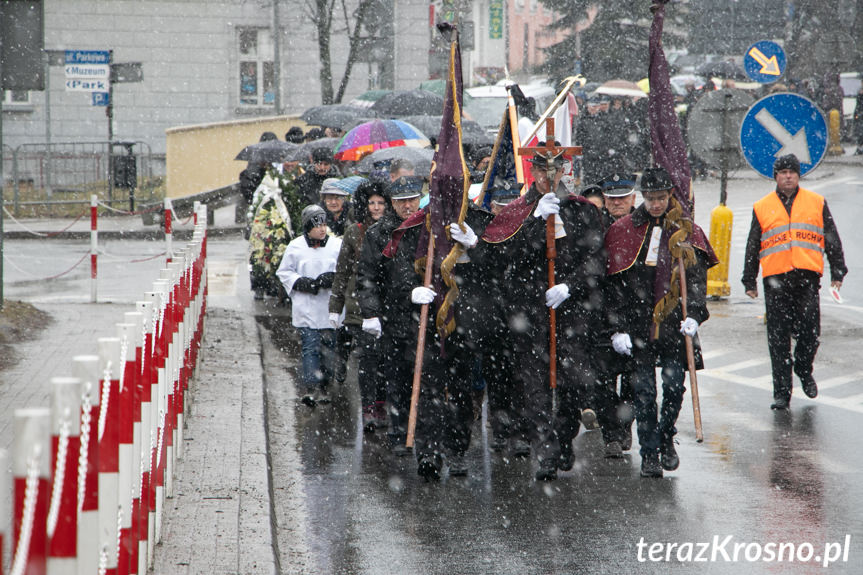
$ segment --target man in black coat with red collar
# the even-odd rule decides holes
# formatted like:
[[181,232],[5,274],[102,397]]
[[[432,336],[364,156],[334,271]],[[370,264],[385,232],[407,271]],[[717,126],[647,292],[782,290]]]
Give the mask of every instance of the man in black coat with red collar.
[[[608,319],[613,331],[612,346],[619,353],[632,356],[635,370],[634,399],[643,477],[661,477],[664,469],[670,471],[678,468],[679,460],[674,445],[675,425],[682,404],[686,364],[685,335],[694,337],[696,364],[701,367],[700,348],[696,336],[698,328],[709,316],[706,304],[707,269],[719,263],[703,231],[693,223],[689,239],[693,250],[685,275],[688,300],[685,321],[679,299],[666,297],[674,288],[670,272],[677,262],[672,259],[669,249],[669,237],[678,230],[682,220],[673,221],[680,205],[673,198],[673,182],[664,168],[646,168],[642,175],[640,185],[644,201],[634,212],[615,222],[606,233],[605,246],[608,255],[607,278],[608,293],[607,304]],[[662,406],[657,410],[656,365],[662,366]]]
[[[523,435],[528,440],[539,465],[536,478],[542,480],[556,479],[557,469],[570,470],[574,463],[572,442],[579,430],[581,402],[594,379],[590,365],[589,343],[595,335],[594,328],[600,324],[602,304],[600,285],[605,260],[602,243],[602,230],[598,210],[584,198],[570,195],[560,183],[563,160],[560,156],[551,159],[538,155],[531,160],[534,182],[524,195],[507,205],[486,229],[483,240],[498,251],[495,258],[510,262],[514,281],[510,284],[508,316],[516,376],[523,387]],[[549,370],[549,307],[557,312],[557,413],[553,412]],[[556,285],[549,289],[546,251],[546,219],[555,214]]]

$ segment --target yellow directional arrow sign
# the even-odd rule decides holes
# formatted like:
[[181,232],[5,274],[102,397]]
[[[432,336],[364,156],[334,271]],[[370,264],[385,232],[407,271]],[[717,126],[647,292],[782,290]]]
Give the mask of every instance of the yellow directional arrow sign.
[[769,58],[756,47],[752,46],[748,54],[762,66],[760,73],[770,75],[780,76],[781,72],[776,56],[774,55]]

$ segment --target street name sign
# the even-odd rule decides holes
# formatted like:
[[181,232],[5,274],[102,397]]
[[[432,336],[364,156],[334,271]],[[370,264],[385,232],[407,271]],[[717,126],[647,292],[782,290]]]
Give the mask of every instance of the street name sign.
[[759,100],[750,107],[743,120],[740,130],[740,145],[747,163],[762,176],[772,179],[773,175],[772,167],[776,158],[788,154],[794,154],[801,163],[801,176],[805,175],[816,167],[824,157],[828,142],[828,132],[827,123],[820,109],[809,99],[794,93],[776,93]]
[[746,73],[753,81],[761,83],[769,83],[776,82],[784,73],[787,63],[786,55],[782,47],[775,42],[763,40],[750,45],[745,54],[743,62]]
[[108,92],[111,74],[110,69],[110,51],[80,50],[66,50],[64,67],[66,91],[99,92]]

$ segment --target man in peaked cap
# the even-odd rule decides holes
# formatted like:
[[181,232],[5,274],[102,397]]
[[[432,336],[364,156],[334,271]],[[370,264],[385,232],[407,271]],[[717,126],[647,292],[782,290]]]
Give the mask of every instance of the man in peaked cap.
[[[632,358],[634,374],[634,401],[641,458],[641,476],[646,477],[661,477],[664,470],[670,471],[678,468],[679,460],[674,446],[675,424],[683,401],[685,372],[687,366],[685,335],[693,338],[696,366],[702,365],[697,336],[698,327],[710,316],[706,304],[706,270],[718,261],[701,228],[694,224],[688,238],[692,251],[686,258],[687,317],[684,321],[679,297],[672,297],[676,288],[669,280],[672,266],[677,265],[670,255],[669,238],[679,228],[665,216],[676,203],[672,196],[673,182],[664,168],[646,168],[641,176],[640,187],[644,201],[637,209],[612,224],[605,236],[605,246],[608,255],[606,305],[613,349],[618,353]],[[657,410],[656,365],[662,366],[662,405]]]
[[[631,379],[632,375],[631,363],[628,357],[615,353],[610,344],[611,331],[606,330],[604,334],[596,340],[593,350],[593,356],[596,369],[597,381],[591,404],[595,409],[605,444],[605,456],[611,458],[620,457],[631,448],[632,438],[631,427],[634,417]],[[594,187],[600,191],[603,203],[601,215],[605,231],[616,221],[634,211],[636,179],[636,174],[614,172],[601,180]],[[620,388],[618,393],[618,376],[620,380]],[[608,297],[607,290],[604,290],[604,297]]]
[[[750,231],[747,242],[742,282],[749,297],[757,299],[758,293],[756,281],[760,265],[765,294],[768,344],[772,366],[774,397],[771,409],[788,410],[792,391],[792,371],[798,375],[805,395],[812,398],[817,396],[817,385],[812,374],[814,358],[819,344],[820,326],[819,292],[825,253],[830,264],[831,287],[837,294],[847,273],[841,241],[833,219],[824,197],[799,186],[800,164],[796,156],[790,154],[778,157],[773,168],[776,189],[755,203]],[[792,333],[796,340],[793,357],[790,346]]]
[[[574,464],[572,441],[579,431],[580,404],[584,390],[593,383],[588,348],[601,309],[601,293],[599,287],[604,261],[601,227],[598,210],[583,198],[569,195],[560,182],[563,171],[563,158],[538,156],[531,159],[534,182],[525,194],[509,204],[486,229],[483,239],[493,249],[504,273],[500,273],[497,281],[504,282],[509,278],[519,278],[509,283],[511,305],[507,310],[516,377],[523,390],[520,439],[529,441],[538,466],[537,480],[554,480],[558,469],[569,470]],[[557,309],[558,378],[557,382],[558,410],[553,414],[549,374],[549,308]],[[556,285],[549,289],[546,251],[546,220],[553,213],[556,217]]]
[[384,251],[394,231],[418,210],[422,180],[414,176],[402,176],[390,183],[387,190],[393,209],[388,211],[366,231],[357,268],[357,298],[361,309],[363,331],[380,339],[380,375],[386,383],[388,408],[391,422],[388,438],[396,455],[406,455],[410,452],[404,448],[409,404],[413,355],[415,351],[417,330],[412,315],[414,310],[410,298],[414,277],[413,259],[385,257]]

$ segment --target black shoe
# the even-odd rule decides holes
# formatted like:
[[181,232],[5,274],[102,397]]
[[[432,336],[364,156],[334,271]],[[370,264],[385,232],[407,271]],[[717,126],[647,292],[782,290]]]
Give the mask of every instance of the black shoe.
[[447,458],[447,462],[449,469],[449,476],[468,476],[468,466],[463,455],[452,455]]
[[815,398],[818,394],[818,390],[817,385],[812,375],[810,374],[806,376],[799,376],[801,381],[803,390],[806,396],[810,398]]
[[507,438],[499,435],[495,435],[492,440],[490,445],[490,449],[495,452],[502,452],[506,448],[507,442]]
[[774,403],[770,407],[774,410],[785,410],[789,409],[790,404],[789,399],[782,398],[774,399]]
[[671,471],[676,470],[679,466],[680,461],[674,445],[674,439],[669,437],[660,447],[661,466],[664,470]]
[[575,461],[575,457],[571,445],[566,445],[568,446],[561,445],[561,453],[558,459],[557,468],[563,471],[569,471],[573,468]]
[[623,458],[623,450],[620,442],[616,441],[611,441],[605,445],[604,458]]
[[392,452],[395,456],[400,457],[410,456],[413,452],[413,447],[408,447],[402,443],[396,443],[392,448]]
[[319,388],[315,395],[315,402],[319,404],[327,404],[331,403],[331,397],[329,393],[327,388]]
[[641,468],[640,473],[641,477],[660,478],[663,476],[663,470],[660,461],[659,453],[651,453],[642,456]]
[[417,473],[427,481],[438,481],[440,478],[440,474],[442,466],[441,458],[436,455],[427,455],[421,457],[418,462]]
[[551,481],[557,479],[557,468],[558,460],[541,460],[539,467],[535,475],[535,479],[538,481]]
[[530,456],[530,444],[526,441],[522,439],[514,439],[510,450],[513,457],[522,458]]
[[632,430],[632,420],[624,425],[624,436],[621,442],[621,447],[622,451],[626,452],[631,450],[633,437]]
[[599,429],[600,428],[595,411],[592,409],[588,408],[582,410],[580,418],[582,424],[587,431]]
[[316,407],[317,403],[314,396],[313,392],[308,392],[301,397],[301,402],[306,405],[310,407]]

